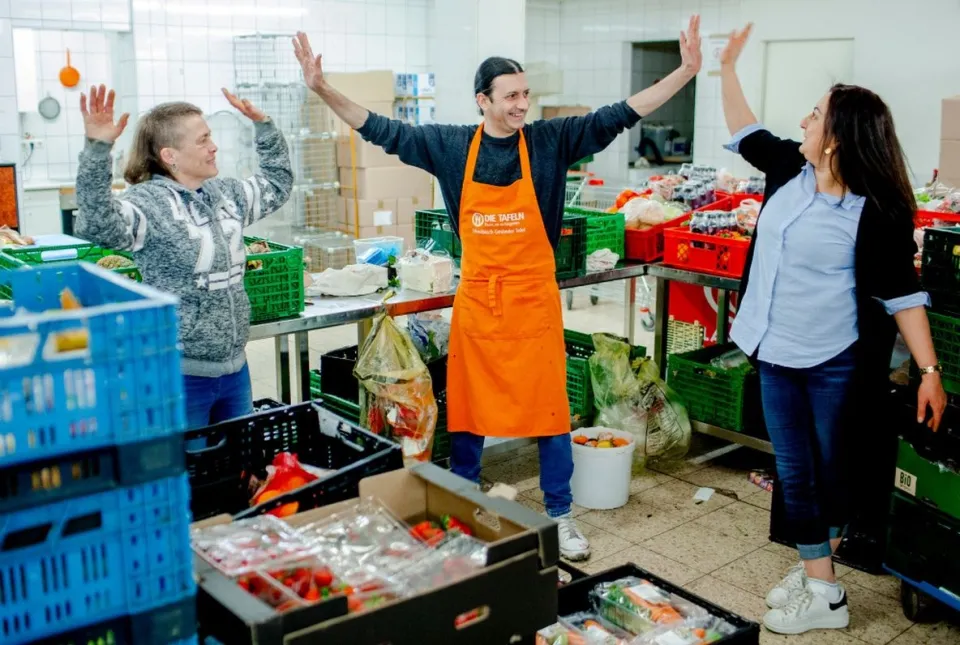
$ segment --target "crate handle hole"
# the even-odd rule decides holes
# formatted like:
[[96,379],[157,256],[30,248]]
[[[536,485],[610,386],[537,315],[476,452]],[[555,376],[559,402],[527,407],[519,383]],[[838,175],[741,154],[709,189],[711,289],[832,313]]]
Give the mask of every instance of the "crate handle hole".
[[463,613],[457,616],[454,621],[455,628],[458,630],[465,630],[488,619],[491,613],[489,606],[485,605]]

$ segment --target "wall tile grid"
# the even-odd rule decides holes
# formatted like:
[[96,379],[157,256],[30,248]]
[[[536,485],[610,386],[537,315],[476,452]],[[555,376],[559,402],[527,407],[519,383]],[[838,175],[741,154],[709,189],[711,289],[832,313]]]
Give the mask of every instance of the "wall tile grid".
[[[908,4],[900,0],[811,0],[807,2],[784,0],[566,0],[561,5],[559,64],[564,71],[563,103],[582,103],[596,107],[627,97],[630,90],[629,57],[622,54],[628,43],[675,39],[693,11],[702,14],[702,36],[724,34],[750,20],[755,23],[754,34],[739,67],[742,83],[755,112],[761,112],[764,40],[811,40],[827,38],[855,38],[854,78],[847,81],[864,85],[881,94],[893,110],[902,144],[915,174],[924,180],[937,164],[941,97],[960,94],[960,41],[952,31],[960,20],[960,4],[952,0],[931,0],[924,5],[924,17],[937,17],[904,24]],[[694,141],[694,161],[725,167],[740,175],[753,172],[746,163],[720,147],[728,138],[720,101],[719,79],[702,73],[697,84]],[[623,136],[594,162],[594,169],[610,177],[623,176],[629,153],[629,136]],[[797,124],[808,106],[797,106]],[[779,133],[783,136],[800,136],[798,131]]]

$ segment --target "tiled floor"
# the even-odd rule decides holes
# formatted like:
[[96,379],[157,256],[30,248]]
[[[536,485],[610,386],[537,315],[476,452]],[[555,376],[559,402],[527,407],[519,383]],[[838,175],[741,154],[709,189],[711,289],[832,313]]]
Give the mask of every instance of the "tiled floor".
[[[582,568],[593,573],[631,562],[747,618],[759,621],[766,609],[763,597],[796,560],[796,551],[768,541],[770,494],[749,483],[746,471],[694,457],[718,446],[701,440],[686,461],[634,477],[628,505],[612,511],[591,511],[575,506],[574,513],[592,544],[593,556]],[[960,641],[960,626],[948,624],[913,625],[901,614],[898,583],[892,578],[872,576],[842,566],[837,569],[850,594],[851,624],[847,630],[832,632],[820,631],[792,637],[777,636],[765,631],[761,635],[761,644],[786,643],[793,645],[957,645]],[[535,445],[513,453],[498,455],[485,461],[483,476],[486,480],[511,484],[519,490],[522,503],[540,512],[544,509],[538,483],[539,469]],[[599,305],[589,305],[589,290],[578,290],[573,310],[565,311],[566,326],[577,330],[623,333],[623,309],[616,297],[622,290],[605,288]],[[256,398],[277,396],[272,341],[257,341],[247,347]],[[311,363],[318,366],[320,353],[356,343],[356,329],[352,326],[310,333]],[[711,500],[697,504],[692,497],[701,485],[716,489]],[[640,330],[634,342],[652,347],[652,338]]]
[[[796,560],[796,551],[768,541],[770,494],[747,481],[747,473],[710,462],[696,463],[686,462],[682,467],[672,466],[670,475],[653,469],[634,477],[628,505],[611,511],[591,511],[575,507],[574,513],[592,544],[593,557],[579,567],[588,572],[597,572],[631,562],[749,619],[760,621],[766,609],[763,597]],[[841,566],[837,570],[850,595],[851,625],[847,630],[835,632],[820,631],[787,638],[763,631],[760,643],[790,643],[800,645],[885,645],[955,645],[960,642],[960,626],[943,623],[932,625],[914,625],[903,616],[899,600],[899,583],[890,576],[874,576]],[[483,478],[515,485],[525,506],[543,512],[542,495],[538,487],[538,467],[536,451],[527,448],[518,454],[504,455],[485,464]],[[719,489],[708,502],[698,504],[692,497],[701,485]],[[708,444],[700,450],[716,447]]]

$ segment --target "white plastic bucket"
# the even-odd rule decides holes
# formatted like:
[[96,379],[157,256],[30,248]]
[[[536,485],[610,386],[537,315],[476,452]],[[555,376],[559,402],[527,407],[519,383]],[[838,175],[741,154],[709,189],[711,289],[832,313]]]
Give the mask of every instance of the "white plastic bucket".
[[629,433],[617,430],[604,428],[588,428],[572,432],[571,440],[580,434],[594,439],[601,433],[609,433],[616,437],[627,439],[632,443],[626,446],[610,448],[593,448],[572,443],[574,470],[571,484],[574,503],[584,508],[600,510],[614,509],[624,505],[628,502],[632,470],[632,458],[635,447],[634,437]]

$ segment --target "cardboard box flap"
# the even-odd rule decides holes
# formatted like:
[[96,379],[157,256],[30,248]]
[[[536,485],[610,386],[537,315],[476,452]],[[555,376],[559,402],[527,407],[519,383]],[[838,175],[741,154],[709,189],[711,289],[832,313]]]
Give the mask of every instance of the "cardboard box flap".
[[942,100],[941,117],[941,133],[940,138],[943,140],[960,140],[960,96],[946,97]]

